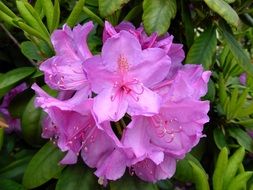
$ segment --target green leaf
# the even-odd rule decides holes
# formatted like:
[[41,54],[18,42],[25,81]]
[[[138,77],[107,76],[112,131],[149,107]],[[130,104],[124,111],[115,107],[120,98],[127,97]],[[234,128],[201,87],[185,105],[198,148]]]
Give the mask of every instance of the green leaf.
[[41,125],[43,117],[42,111],[43,110],[39,108],[35,108],[34,103],[35,97],[33,97],[28,103],[23,112],[21,120],[22,135],[26,142],[33,146],[38,146],[43,143],[43,141],[41,137],[42,130]]
[[181,14],[184,30],[184,34],[186,38],[186,43],[188,48],[190,48],[192,45],[194,41],[194,31],[193,20],[191,18],[191,13],[189,9],[190,9],[187,3],[187,0],[180,0],[181,6]]
[[36,46],[30,41],[24,41],[26,42],[22,42],[20,47],[21,49],[21,51],[27,58],[32,59],[38,61],[43,60],[43,56],[42,58],[40,51],[37,46]]
[[156,184],[148,183],[141,180],[140,179],[131,177],[132,176],[125,175],[120,179],[116,181],[112,181],[110,184],[110,190],[158,190],[158,186],[157,188]]
[[223,147],[227,147],[226,138],[225,140],[225,136],[222,131],[223,130],[221,130],[217,128],[216,127],[213,131],[213,134],[215,143],[219,149],[222,149]]
[[112,0],[114,1],[110,0],[99,0],[99,10],[100,14],[102,17],[106,17],[111,15],[118,10],[125,4],[129,2],[131,0]]
[[194,41],[194,42],[189,51],[186,58],[186,63],[195,64],[202,64],[205,69],[209,69],[212,66],[213,62],[213,57],[215,53],[216,49],[217,42],[216,33],[216,29],[215,27],[211,27],[207,29]]
[[41,2],[43,9],[44,12],[46,16],[47,24],[48,29],[50,29],[50,28],[52,25],[53,20],[54,8],[53,4],[51,0],[42,0]]
[[138,5],[134,7],[133,7],[124,18],[123,20],[127,21],[131,21],[135,19],[136,17],[142,13],[142,5]]
[[0,179],[0,184],[1,190],[25,190],[25,188],[20,184],[19,184],[16,182],[12,180],[6,179]]
[[239,144],[247,150],[251,152],[253,152],[253,140],[245,131],[238,127],[229,127],[228,130],[230,135],[237,140]]
[[34,68],[30,67],[21,67],[16,69],[15,69],[8,72],[0,76],[0,98],[12,88],[17,84],[23,80],[27,77],[31,75],[35,70]]
[[204,0],[205,2],[208,6],[211,9],[215,12],[217,13],[223,18],[227,21],[227,23],[231,24],[232,26],[237,27],[239,23],[240,20],[239,17],[234,9],[227,3],[223,0]]
[[17,159],[9,164],[3,167],[1,167],[0,172],[0,178],[4,178],[15,179],[19,180],[23,178],[22,177],[27,166],[33,155],[33,153],[32,153],[24,155],[22,158]]
[[68,26],[73,27],[76,25],[82,11],[85,1],[86,0],[81,0],[77,1],[71,13],[67,19],[66,23],[67,23]]
[[232,182],[233,178],[236,174],[241,163],[242,163],[245,153],[245,151],[243,147],[240,147],[240,148],[236,150],[234,154],[230,157],[229,158],[227,168],[225,172],[224,170],[224,178],[223,189],[228,189],[228,185]]
[[191,161],[189,161],[190,165],[192,166],[193,176],[193,181],[195,185],[196,189],[197,190],[209,190],[208,176],[203,168],[199,167],[198,165]]
[[228,187],[229,190],[235,190],[246,189],[247,183],[247,182],[253,174],[253,172],[246,172],[242,173],[236,176],[231,182]]
[[23,184],[26,188],[31,189],[39,186],[45,183],[57,175],[62,171],[63,167],[59,165],[59,162],[62,158],[64,154],[51,142],[48,142],[38,151],[29,163],[27,168],[24,174],[23,180]]
[[193,162],[197,165],[203,169],[201,165],[197,159],[193,156],[191,154],[187,154],[185,158],[182,160],[180,160],[178,161],[175,176],[175,178],[181,181],[186,182],[193,181],[193,171],[191,166],[189,162],[189,161]]
[[11,101],[9,105],[8,109],[12,117],[17,118],[21,118],[24,110],[26,106],[30,100],[33,96],[34,95],[34,91],[33,90],[29,88],[22,92],[16,95]]
[[214,172],[213,177],[213,190],[222,190],[223,188],[223,179],[224,171],[226,171],[228,160],[228,151],[225,147],[221,150],[216,163]]
[[1,150],[3,145],[4,139],[4,127],[3,129],[0,125],[0,150]]
[[60,176],[56,186],[56,190],[83,190],[85,187],[85,190],[90,190],[99,189],[99,186],[101,185],[98,184],[96,176],[92,173],[90,169],[85,167],[84,164],[76,164],[78,165],[69,166],[63,170],[61,176]]
[[249,75],[253,76],[253,63],[252,65],[249,57],[246,53],[245,51],[230,32],[227,30],[225,26],[221,25],[221,29],[224,39],[230,50],[234,56],[238,63]]
[[208,89],[207,93],[204,97],[205,100],[210,100],[211,102],[215,101],[215,97],[216,91],[215,84],[211,78],[208,83]]
[[142,17],[145,30],[149,34],[156,32],[160,35],[166,33],[170,25],[171,20],[175,17],[177,9],[177,5],[176,0],[144,0],[143,3],[143,17]]
[[49,30],[51,33],[56,29],[58,28],[60,20],[60,5],[59,0],[55,0],[54,2],[53,13],[52,22],[50,26],[49,25]]

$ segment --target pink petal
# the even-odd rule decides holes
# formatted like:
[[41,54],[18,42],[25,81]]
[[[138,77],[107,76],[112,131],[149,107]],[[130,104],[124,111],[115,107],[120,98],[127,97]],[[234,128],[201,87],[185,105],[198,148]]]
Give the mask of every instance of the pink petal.
[[[127,111],[131,116],[136,115],[141,115],[150,116],[155,114],[159,112],[161,100],[158,94],[143,86],[143,89],[141,94],[135,95],[138,97],[134,98],[130,95],[126,98],[128,98],[129,106]],[[139,91],[139,89],[135,90],[138,91]]]
[[148,48],[142,52],[143,58],[141,63],[137,65],[134,65],[130,72],[132,77],[136,78],[142,82],[145,86],[150,87],[162,81],[168,75],[171,63],[170,59],[163,50],[156,48]]
[[94,101],[93,110],[97,118],[98,123],[100,123],[104,121],[117,121],[121,119],[124,115],[126,112],[128,105],[127,101],[123,98],[123,94],[120,94],[116,96],[112,100],[112,96],[114,96],[114,92],[113,92],[112,88],[108,89],[105,89],[100,92],[94,99]]
[[[126,71],[133,66],[138,64],[142,58],[141,55],[142,51],[141,50],[141,46],[136,37],[130,33],[126,31],[121,31],[121,32],[106,40],[106,41],[103,46],[101,55],[103,60],[103,63],[106,67],[106,69],[113,72],[118,71],[122,69],[126,70]],[[120,65],[121,60],[124,64],[125,65]]]

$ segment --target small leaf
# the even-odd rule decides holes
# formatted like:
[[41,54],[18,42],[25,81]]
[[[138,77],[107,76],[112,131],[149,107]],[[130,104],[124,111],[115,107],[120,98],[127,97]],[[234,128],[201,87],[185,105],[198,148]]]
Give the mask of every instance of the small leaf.
[[214,172],[213,177],[213,189],[216,190],[222,190],[223,188],[223,179],[224,171],[226,171],[228,160],[228,151],[225,147],[221,150],[216,163]]
[[0,98],[12,88],[18,83],[20,82],[27,77],[32,74],[35,70],[33,67],[22,67],[15,69],[8,72],[0,76]]
[[3,167],[1,167],[0,172],[0,178],[4,178],[21,180],[25,170],[27,166],[33,155],[33,153],[30,153],[25,155],[21,158],[17,159],[9,164]]
[[234,190],[245,189],[246,185],[247,187],[247,182],[253,174],[253,172],[245,172],[243,173],[242,173],[236,176],[231,182],[228,187],[229,190]]
[[6,179],[0,179],[0,184],[1,190],[25,190],[25,188],[20,184],[19,184],[16,182],[12,180]]
[[193,174],[193,181],[195,185],[196,189],[197,190],[209,190],[208,176],[203,168],[199,167],[198,165],[191,161],[189,161],[190,165],[192,166]]
[[58,181],[56,186],[56,190],[83,190],[85,187],[85,190],[90,190],[99,189],[99,185],[100,186],[97,181],[97,177],[93,174],[89,168],[86,168],[84,164],[76,164],[78,165],[69,166],[65,169],[63,171]]
[[144,182],[141,180],[140,179],[131,177],[132,176],[125,175],[120,179],[116,181],[112,181],[110,184],[110,190],[158,190],[157,186],[155,184]]
[[189,162],[189,161],[193,162],[197,165],[203,169],[201,165],[197,159],[193,156],[191,154],[187,154],[185,158],[183,160],[179,160],[177,164],[176,172],[175,174],[175,178],[179,180],[184,182],[193,181],[193,171],[191,166]]
[[221,130],[217,128],[215,128],[213,132],[214,139],[215,143],[219,149],[221,149],[227,146],[226,140],[224,135],[222,131],[223,130]]
[[37,152],[28,165],[28,166],[24,174],[23,181],[24,186],[29,189],[31,189],[39,186],[45,183],[57,175],[62,171],[63,167],[59,165],[59,162],[62,158],[64,154],[56,147],[51,143],[53,142],[48,142]]
[[24,41],[26,42],[22,42],[20,47],[21,49],[21,51],[27,58],[32,59],[38,61],[43,60],[43,58],[40,53],[40,51],[33,43],[29,41]]
[[186,63],[197,64],[202,64],[205,69],[209,69],[212,66],[213,62],[213,57],[215,53],[216,49],[217,42],[216,33],[216,29],[215,27],[211,27],[207,29],[194,41],[194,42],[189,51],[186,58]]
[[83,8],[85,1],[86,0],[80,0],[78,1],[77,1],[71,13],[67,19],[66,23],[67,23],[68,26],[72,27],[76,25],[78,20]]
[[10,113],[13,118],[21,118],[24,110],[26,106],[30,100],[33,96],[34,94],[32,89],[26,89],[26,90],[16,95],[11,101],[8,107],[8,109]]
[[145,30],[149,34],[156,32],[160,35],[166,33],[170,25],[172,19],[175,17],[177,9],[177,5],[176,0],[144,0],[143,3],[143,17],[142,17]]
[[47,24],[47,28],[48,26],[49,30],[52,25],[53,19],[54,9],[53,4],[51,0],[42,0],[41,2],[43,9],[44,12],[46,16]]
[[227,21],[227,23],[231,24],[232,26],[237,27],[239,23],[240,20],[239,17],[234,9],[227,3],[223,0],[204,0],[205,2],[208,6],[211,9],[215,12],[217,13],[223,18]]
[[114,1],[110,0],[99,0],[99,10],[100,14],[102,17],[106,17],[111,15],[118,10],[125,4],[129,2],[131,0],[112,0]]
[[250,75],[253,76],[253,63],[252,65],[249,57],[246,53],[244,49],[242,49],[241,45],[237,42],[233,35],[228,31],[225,26],[221,25],[221,30],[224,37],[224,39],[229,48],[240,66]]
[[23,111],[22,117],[21,120],[22,135],[26,142],[33,146],[38,146],[43,143],[41,136],[42,131],[41,124],[43,117],[42,110],[39,108],[35,108],[34,103],[34,101],[35,97],[34,97],[30,99],[30,100]]
[[253,152],[253,140],[245,131],[238,127],[230,127],[228,130],[230,135],[237,140],[239,144],[247,150],[251,152]]
[[[4,142],[4,128],[2,128],[1,124],[0,124],[0,151],[2,149],[3,143]],[[1,122],[1,120],[0,121]],[[0,118],[1,119],[1,118]]]
[[224,178],[223,189],[228,189],[228,185],[233,181],[233,178],[236,174],[241,163],[242,163],[245,153],[245,151],[243,147],[240,147],[240,148],[236,150],[234,154],[230,157],[229,158],[227,168],[225,172],[224,170]]

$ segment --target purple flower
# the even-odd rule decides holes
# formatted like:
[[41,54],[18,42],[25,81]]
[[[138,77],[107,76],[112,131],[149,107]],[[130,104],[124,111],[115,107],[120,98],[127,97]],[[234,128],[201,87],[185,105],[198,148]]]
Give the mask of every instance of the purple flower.
[[[51,40],[55,50],[56,55],[41,64],[40,69],[44,72],[45,76],[45,80],[48,85],[52,88],[59,90],[79,90],[88,87],[88,83],[86,75],[82,68],[82,62],[88,58],[93,57],[89,49],[86,41],[89,33],[92,30],[93,26],[92,22],[88,22],[82,26],[80,25],[74,27],[73,31],[66,25],[64,25],[62,30],[56,30],[52,35]],[[89,94],[89,90],[87,90],[87,94]]]
[[[96,168],[95,175],[99,177],[99,182],[105,185],[108,180],[116,180],[123,175],[127,167],[143,180],[153,182],[163,179],[169,178],[174,174],[177,160],[183,158],[199,141],[203,134],[203,125],[208,121],[209,101],[201,101],[201,97],[207,93],[207,84],[212,72],[203,70],[201,65],[182,65],[181,62],[184,58],[184,53],[182,49],[182,45],[173,43],[173,36],[167,34],[159,38],[156,33],[149,36],[145,33],[142,26],[136,29],[131,23],[124,22],[114,27],[106,21],[103,36],[102,53],[93,57],[87,47],[86,38],[92,27],[91,23],[75,27],[72,32],[66,25],[62,30],[55,31],[51,38],[57,55],[44,62],[41,67],[45,74],[46,82],[53,88],[60,90],[62,94],[57,98],[51,97],[35,84],[31,87],[37,92],[36,105],[42,108],[48,115],[44,121],[43,137],[53,139],[60,149],[67,153],[61,163],[66,164],[76,163],[79,153],[87,165],[92,168]],[[109,122],[123,120],[127,114],[131,121],[126,127],[121,127],[123,134],[119,132],[117,137]]]
[[[209,102],[199,100],[207,91],[207,83],[210,76],[210,72],[204,72],[202,66],[186,65],[179,70],[173,79],[166,83],[166,81],[161,84],[158,84],[159,88],[158,93],[162,95],[163,99],[159,112],[151,117],[139,116],[132,117],[132,121],[127,127],[124,133],[123,140],[123,144],[127,147],[131,147],[136,157],[137,163],[147,162],[146,167],[153,169],[147,170],[141,169],[134,167],[133,169],[138,176],[144,180],[151,181],[156,181],[170,177],[175,172],[172,169],[167,171],[167,175],[163,173],[158,177],[163,170],[159,170],[160,164],[164,162],[166,158],[172,161],[176,159],[182,159],[199,141],[202,136],[203,125],[210,120],[209,119],[207,114],[209,110]],[[167,93],[165,93],[165,88]]]
[[80,152],[85,163],[92,168],[97,168],[96,175],[106,181],[106,179],[115,180],[121,177],[124,173],[132,153],[129,149],[124,148],[120,141],[117,138],[112,130],[109,122],[105,122],[99,125],[103,128],[97,127],[91,110],[93,101],[90,99],[86,99],[82,98],[83,102],[77,105],[81,106],[77,108],[73,100],[74,99],[81,99],[79,95],[71,99],[65,101],[61,101],[51,97],[35,84],[32,87],[38,95],[36,99],[36,105],[42,107],[47,113],[49,118],[51,118],[45,122],[51,121],[46,125],[51,127],[49,128],[43,128],[47,138],[52,138],[62,151],[67,151],[66,155],[61,162],[63,164],[73,164],[77,162],[77,157]]
[[240,83],[245,86],[247,81],[247,74],[246,73],[242,73],[239,78]]
[[117,26],[114,28],[110,23],[106,21],[105,23],[105,27],[103,33],[103,42],[104,42],[109,38],[121,31],[124,30],[129,32],[136,36],[136,37],[139,41],[141,45],[142,49],[153,48],[160,48],[164,50],[165,50],[166,54],[171,58],[171,65],[172,67],[176,67],[180,65],[183,60],[185,56],[183,49],[182,50],[183,45],[181,44],[177,44],[172,42],[174,37],[173,36],[168,34],[168,33],[161,37],[160,37],[155,33],[151,34],[151,36],[148,36],[145,32],[143,26],[140,26],[140,27],[136,29],[130,22],[122,22]]
[[143,51],[139,42],[135,36],[130,33],[125,31],[121,31],[109,39],[107,39],[103,46],[101,56],[94,56],[86,61],[84,67],[87,71],[88,77],[91,83],[91,89],[99,95],[95,96],[93,109],[97,117],[99,123],[106,120],[117,121],[123,117],[126,112],[132,115],[152,115],[158,112],[160,104],[160,98],[157,93],[153,92],[148,88],[163,80],[166,76],[169,70],[170,64],[170,59],[164,52],[158,48],[150,48]]
[[10,90],[4,97],[2,103],[0,106],[0,113],[6,121],[8,125],[8,127],[4,130],[8,133],[15,132],[19,132],[21,131],[21,127],[20,120],[17,118],[13,118],[10,114],[8,110],[9,105],[15,96],[24,91],[27,87],[25,83],[23,83]]

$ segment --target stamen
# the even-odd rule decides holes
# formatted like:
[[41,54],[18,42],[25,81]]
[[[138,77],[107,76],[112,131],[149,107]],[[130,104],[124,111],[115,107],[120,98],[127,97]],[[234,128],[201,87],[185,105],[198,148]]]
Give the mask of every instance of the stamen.
[[124,73],[128,71],[129,67],[127,59],[122,55],[120,55],[118,59],[118,70]]

